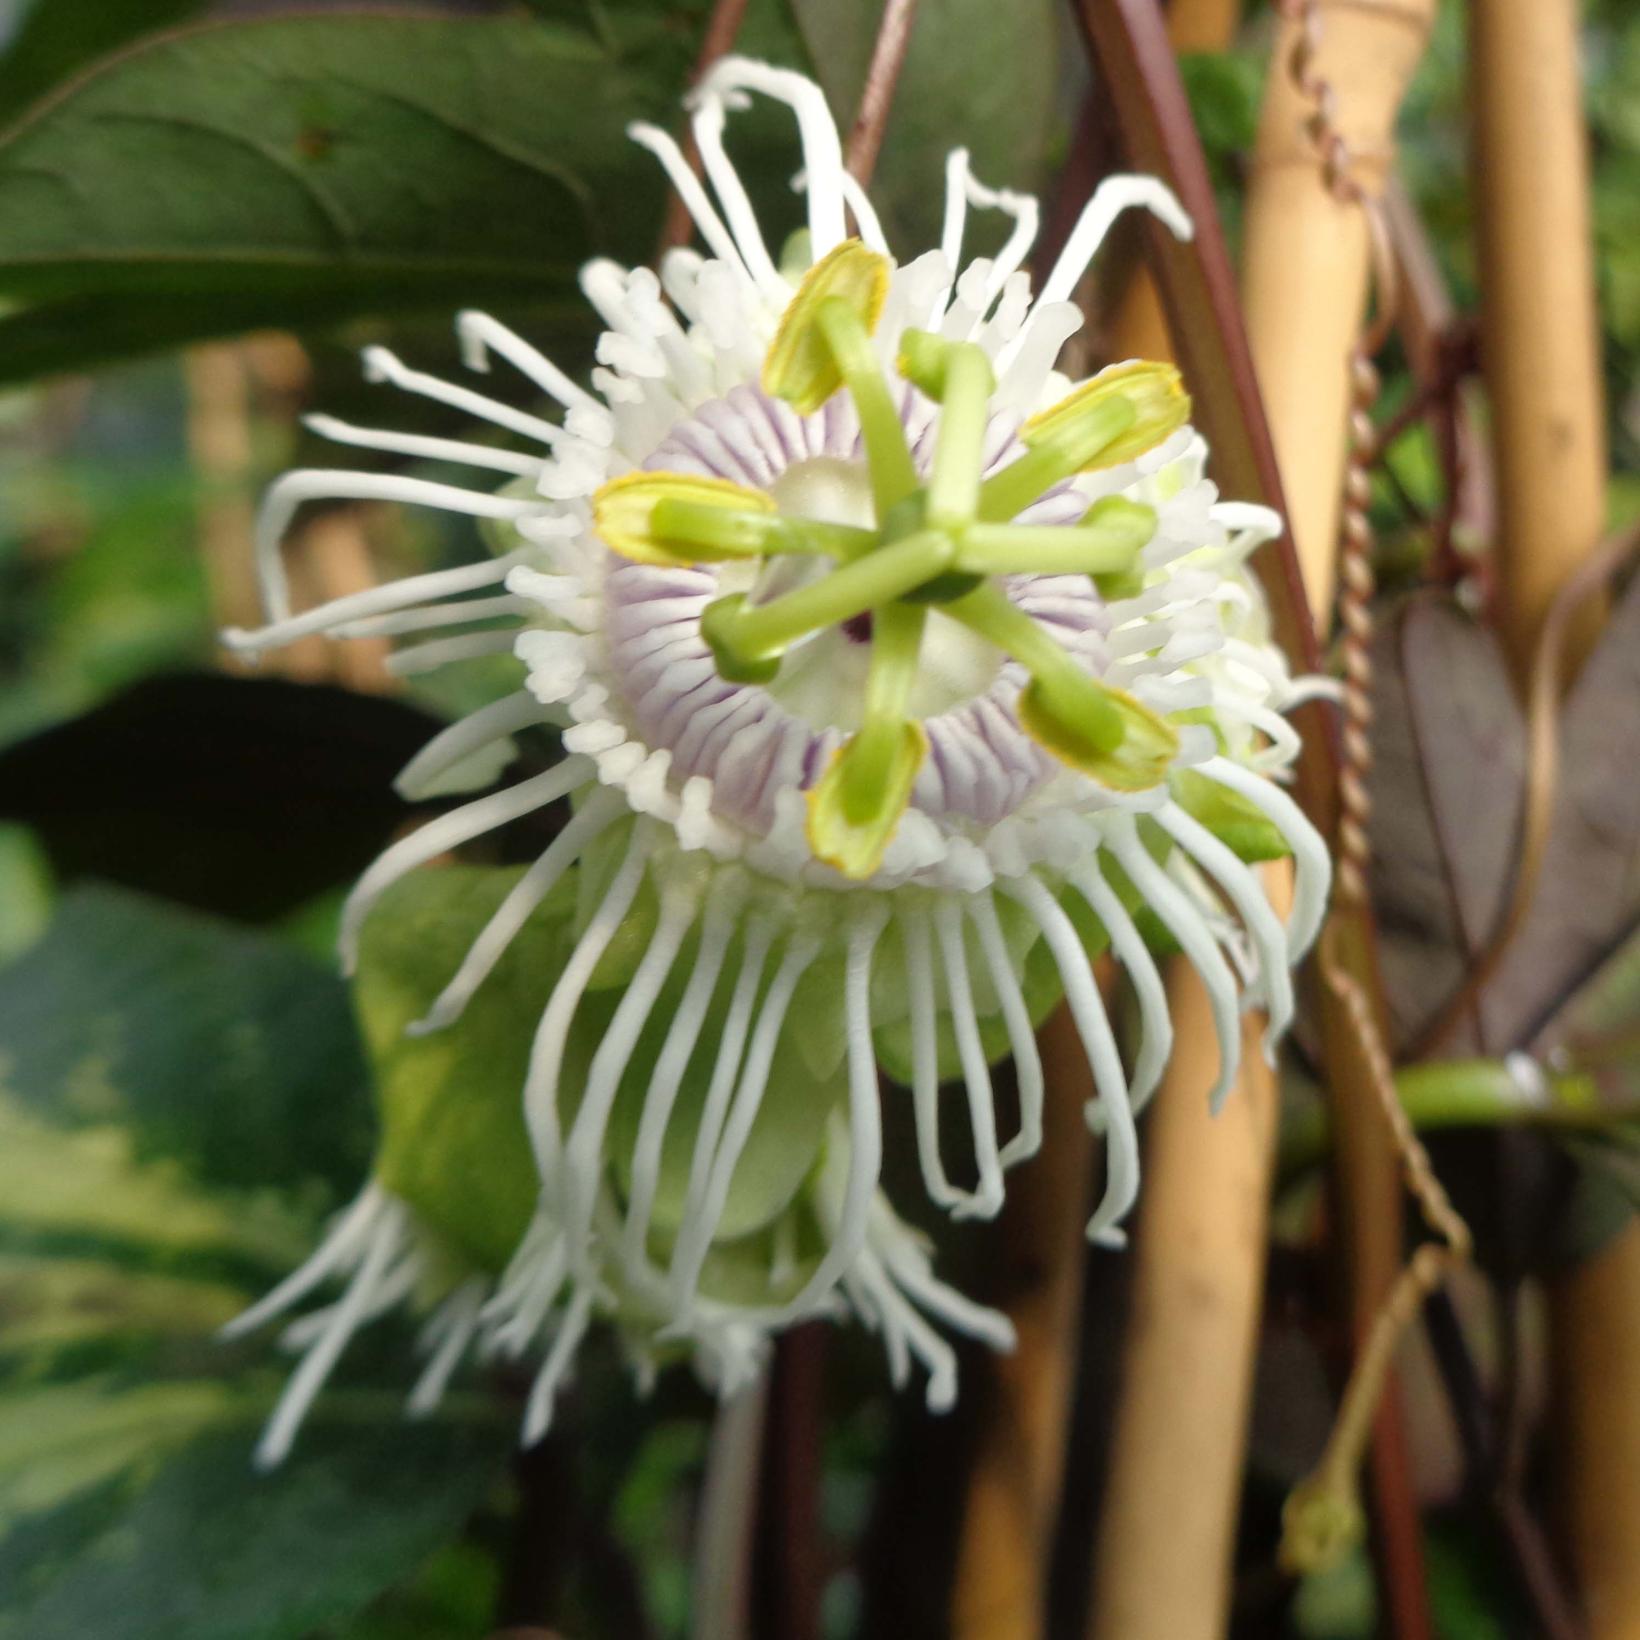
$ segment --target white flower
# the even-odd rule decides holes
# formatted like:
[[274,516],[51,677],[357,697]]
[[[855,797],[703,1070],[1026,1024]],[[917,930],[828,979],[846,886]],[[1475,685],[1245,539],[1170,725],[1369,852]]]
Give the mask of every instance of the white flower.
[[[540,1431],[577,1338],[595,1311],[616,1316],[638,1342],[669,1331],[725,1386],[741,1382],[771,1329],[847,1301],[883,1331],[893,1359],[921,1356],[943,1401],[949,1358],[910,1303],[1000,1343],[1004,1324],[940,1287],[880,1194],[879,1059],[910,1083],[923,1177],[934,1201],[960,1214],[995,1214],[1006,1168],[1039,1147],[1043,1088],[1032,1018],[1062,988],[1091,1063],[1109,1166],[1089,1235],[1114,1245],[1140,1183],[1134,1115],[1157,1085],[1173,1039],[1161,977],[1133,918],[1146,905],[1195,965],[1208,989],[1222,1059],[1215,1101],[1234,1079],[1244,1006],[1268,1008],[1272,1041],[1292,1015],[1291,967],[1317,932],[1329,881],[1325,848],[1273,776],[1297,750],[1282,714],[1297,698],[1242,560],[1278,528],[1266,509],[1218,501],[1202,444],[1158,367],[1123,367],[1077,389],[1054,366],[1081,315],[1068,298],[1117,213],[1143,205],[1183,236],[1190,228],[1170,192],[1149,178],[1113,177],[1099,189],[1034,298],[1023,266],[1039,222],[1034,199],[982,187],[953,153],[941,247],[898,264],[842,156],[820,89],[798,75],[727,57],[694,94],[694,131],[715,203],[664,132],[635,125],[688,206],[707,251],[674,250],[656,273],[592,262],[581,286],[605,323],[589,392],[495,320],[469,311],[457,320],[469,367],[512,366],[558,406],[556,420],[526,414],[368,350],[370,375],[469,412],[519,437],[527,452],[312,422],[336,440],[505,475],[501,489],[359,472],[297,471],[272,487],[258,527],[259,566],[271,624],[228,637],[249,653],[305,635],[424,634],[394,657],[400,672],[510,649],[523,665],[519,689],[438,734],[400,776],[412,797],[494,774],[497,747],[534,724],[560,729],[565,756],[552,770],[454,809],[387,850],[353,891],[342,922],[346,960],[378,896],[420,864],[521,815],[568,798],[574,815],[500,906],[417,1028],[450,1026],[554,889],[578,872],[578,935],[538,1022],[522,1102],[542,1190],[535,1221],[493,1292],[459,1284],[440,1308],[432,1384],[485,1326],[520,1345],[555,1324],[528,1430]],[[723,1305],[699,1286],[775,1069],[799,1038],[818,1075],[840,1077],[844,1110],[815,1141],[815,1173],[792,1200],[819,1214],[827,1242],[795,1290],[765,1304]],[[291,613],[280,543],[297,505],[316,497],[402,500],[487,520],[494,556]],[[312,1345],[268,1442],[275,1455],[351,1329],[411,1290],[417,1238],[404,1204],[372,1190],[309,1266],[247,1319],[260,1320],[332,1274],[354,1272],[344,1299],[296,1326]],[[791,105],[803,140],[808,245],[798,268],[773,254],[721,141],[727,117],[754,91]],[[565,1086],[566,1050],[612,939],[639,914],[649,933],[581,1084]],[[681,1215],[663,1234],[652,1223],[663,1147],[685,1073],[707,1087]],[[1128,1072],[1088,967],[1088,929],[1101,930],[1136,990],[1143,1031]],[[848,567],[917,559],[926,544],[949,572],[931,604],[906,603],[900,583],[857,608],[841,597]],[[1278,834],[1297,859],[1296,909],[1284,928],[1227,836],[1238,826]],[[964,1082],[978,1179],[966,1190],[947,1177],[936,1121],[942,1074]],[[1134,534],[1121,576],[1036,568],[1036,542],[1082,553],[1101,517]],[[644,560],[655,497],[683,502],[707,546]],[[1119,415],[1104,457],[1055,467],[1042,450],[1062,424],[1077,438],[1118,399]],[[968,209],[999,209],[1014,225],[997,258],[961,261]],[[975,497],[1004,495],[1028,451],[1046,475],[999,515],[1036,532],[981,527]],[[1010,1051],[1018,1067],[1021,1129],[999,1134],[987,1064]],[[612,1156],[611,1111],[636,1080],[643,1116],[630,1152]],[[845,354],[816,316],[829,291],[857,350],[840,386],[825,374]],[[834,790],[876,735],[863,809]],[[767,638],[783,595],[826,609]],[[724,508],[765,544],[730,551]],[[919,512],[902,524],[883,509],[911,486]],[[1113,715],[1116,753],[1095,740],[1090,713]],[[616,508],[633,508],[631,538],[615,533]]]

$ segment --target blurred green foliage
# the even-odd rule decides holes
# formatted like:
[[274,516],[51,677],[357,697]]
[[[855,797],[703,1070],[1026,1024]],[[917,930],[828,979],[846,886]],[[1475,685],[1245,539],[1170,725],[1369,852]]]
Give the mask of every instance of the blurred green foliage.
[[[0,378],[99,366],[95,379],[56,378],[0,399],[0,746],[84,712],[137,679],[212,662],[213,594],[198,544],[203,489],[188,457],[186,388],[172,348],[200,337],[274,323],[303,333],[327,407],[380,419],[386,398],[351,381],[353,344],[384,337],[421,361],[449,356],[444,309],[488,299],[577,369],[588,363],[594,323],[572,288],[575,265],[594,250],[643,260],[653,242],[661,193],[653,164],[621,134],[630,117],[671,119],[707,0],[541,0],[403,28],[387,19],[275,18],[168,45],[147,38],[209,7],[191,0],[40,0],[0,11],[0,300]],[[278,1379],[261,1345],[219,1347],[212,1330],[296,1262],[363,1167],[370,1140],[368,1070],[339,982],[314,954],[333,919],[339,881],[274,926],[257,928],[104,885],[55,883],[35,837],[0,825],[0,1203],[0,1640],[107,1634],[125,1640],[443,1640],[486,1633],[502,1593],[517,1493],[506,1477],[514,1409],[480,1385],[420,1426],[399,1421],[408,1328],[358,1350],[279,1476],[252,1478],[249,1451]],[[1072,107],[1052,5],[927,0],[879,184],[893,241],[928,241],[946,146],[967,142],[984,181],[1041,187]],[[703,1398],[671,1381],[641,1419],[617,1364],[592,1357],[582,1377],[578,1565],[567,1600],[584,1637],[619,1634],[609,1613],[634,1607],[656,1636],[688,1633],[690,1532],[706,1441]],[[1632,472],[1640,442],[1640,17],[1622,0],[1586,7],[1595,215],[1614,454]],[[1461,308],[1474,303],[1461,7],[1447,4],[1407,107],[1400,164]],[[845,116],[857,97],[873,6],[754,0],[744,47],[817,72]],[[1186,61],[1185,80],[1231,225],[1264,75],[1262,15],[1237,52]],[[889,1443],[880,1391],[833,1420],[823,1498],[828,1542],[847,1547],[864,1536]],[[1513,1632],[1485,1551],[1445,1526],[1432,1537],[1433,1593],[1442,1635],[1479,1640]],[[1305,1587],[1278,1623],[1313,1640],[1372,1632],[1372,1586],[1361,1562]],[[761,207],[795,222],[785,122],[763,111],[737,145]],[[1380,511],[1434,503],[1440,476],[1426,435],[1398,443]],[[407,567],[438,565],[465,550],[456,528],[403,528],[390,549]],[[493,673],[478,664],[424,686],[421,697],[452,713],[487,698]],[[258,479],[272,475],[294,436],[282,408],[257,407]],[[859,1574],[841,1571],[826,1597],[829,1634],[856,1632]],[[70,72],[93,75],[46,113],[23,113]],[[1640,514],[1640,483],[1619,473],[1613,512]],[[111,113],[143,127],[140,142],[108,139]],[[125,67],[96,67],[115,47],[136,46]]]

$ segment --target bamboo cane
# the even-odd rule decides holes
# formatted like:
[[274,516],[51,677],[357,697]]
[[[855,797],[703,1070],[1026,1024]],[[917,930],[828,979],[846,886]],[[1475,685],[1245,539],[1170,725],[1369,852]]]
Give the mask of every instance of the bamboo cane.
[[1133,1309],[1124,1364],[1123,1390],[1095,1557],[1091,1640],[1213,1640],[1227,1631],[1232,1559],[1264,1276],[1266,1224],[1277,1101],[1275,1074],[1263,1057],[1257,1020],[1245,1029],[1243,1072],[1220,1116],[1210,1115],[1205,1094],[1215,1074],[1216,1056],[1205,991],[1189,966],[1175,961],[1168,978],[1178,1045],[1147,1121],[1147,1191],[1141,1209]]
[[1085,1057],[1066,1009],[1059,1010],[1041,1031],[1042,1057],[1048,1076],[1042,1152],[1016,1176],[1001,1223],[1006,1261],[1020,1285],[1006,1307],[1019,1339],[1013,1355],[997,1360],[969,1486],[960,1538],[950,1631],[955,1640],[1030,1640],[1043,1632],[1045,1581],[1064,1472],[1071,1383],[1076,1363],[1083,1247],[1092,1147],[1082,1110],[1093,1091]]
[[[1498,469],[1502,613],[1506,646],[1524,684],[1548,608],[1602,536],[1605,512],[1605,442],[1588,200],[1589,179],[1578,70],[1577,11],[1571,0],[1475,0],[1470,12],[1484,370],[1491,404]],[[1640,1223],[1633,1223],[1602,1253],[1565,1274],[1550,1291],[1556,1406],[1561,1414],[1565,1531],[1593,1640],[1631,1640],[1640,1633],[1640,1271]],[[1601,611],[1596,604],[1570,633],[1573,658],[1582,658],[1599,630]]]
[[[1545,616],[1563,582],[1605,533],[1606,451],[1589,203],[1589,173],[1578,64],[1577,9],[1572,0],[1475,0],[1471,7],[1471,80],[1484,368],[1490,397],[1497,466],[1503,634],[1519,676],[1525,679]],[[1570,635],[1573,664],[1582,659],[1601,625],[1601,602],[1589,600]]]
[[[1317,628],[1326,633],[1333,602],[1350,384],[1348,356],[1362,325],[1370,256],[1368,229],[1358,205],[1336,197],[1326,184],[1309,128],[1313,107],[1286,69],[1303,37],[1300,24],[1283,22],[1272,59],[1248,190],[1243,266],[1247,329],[1281,469],[1289,518]],[[1383,189],[1395,117],[1430,26],[1435,0],[1319,0],[1320,44],[1311,68],[1337,90],[1334,118],[1349,147],[1352,178],[1374,193]]]

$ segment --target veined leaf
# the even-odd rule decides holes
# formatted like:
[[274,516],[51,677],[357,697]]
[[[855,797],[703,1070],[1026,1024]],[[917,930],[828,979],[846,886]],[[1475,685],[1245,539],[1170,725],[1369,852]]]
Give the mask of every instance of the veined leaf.
[[[576,299],[575,269],[596,251],[639,260],[651,250],[662,187],[658,168],[624,136],[632,117],[666,115],[674,89],[642,54],[629,56],[592,33],[521,17],[457,18],[409,12],[287,16],[190,27],[108,60],[33,111],[0,141],[0,293],[46,305],[7,321],[23,346],[0,367],[0,379],[95,360],[100,345],[130,350],[139,316],[163,314],[154,340],[161,346],[256,325],[295,325],[405,309]],[[66,327],[91,299],[99,306],[77,358]]]

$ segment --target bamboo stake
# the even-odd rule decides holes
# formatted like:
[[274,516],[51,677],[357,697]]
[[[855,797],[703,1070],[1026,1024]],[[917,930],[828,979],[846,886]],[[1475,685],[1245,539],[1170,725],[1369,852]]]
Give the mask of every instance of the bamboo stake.
[[1228,1629],[1232,1559],[1264,1279],[1266,1225],[1278,1097],[1275,1074],[1263,1057],[1258,1019],[1246,1023],[1242,1074],[1223,1111],[1213,1118],[1205,1099],[1217,1067],[1206,993],[1189,965],[1175,961],[1167,977],[1178,1045],[1147,1121],[1146,1192],[1141,1208],[1135,1285],[1119,1416],[1102,1510],[1095,1564],[1091,1640],[1214,1640]]
[[1064,1472],[1066,1430],[1077,1350],[1083,1247],[1092,1147],[1082,1110],[1093,1091],[1080,1042],[1066,1010],[1060,1009],[1040,1033],[1048,1079],[1042,1152],[1015,1176],[1000,1224],[1009,1278],[1018,1284],[1006,1307],[1018,1335],[1017,1349],[994,1363],[962,1526],[950,1632],[956,1640],[1030,1640],[1044,1631],[1044,1588]]
[[[1577,11],[1571,0],[1475,1],[1471,8],[1472,79],[1485,375],[1490,396],[1498,468],[1502,614],[1505,643],[1524,686],[1547,614],[1560,590],[1599,542],[1604,528],[1606,451],[1588,200],[1589,177],[1578,68]],[[1640,1633],[1640,1262],[1640,1222],[1635,1222],[1601,1253],[1563,1275],[1550,1290],[1556,1406],[1561,1416],[1565,1533],[1593,1640],[1631,1640]],[[1574,660],[1583,658],[1599,630],[1602,611],[1593,601],[1569,635]]]
[[[1243,274],[1248,334],[1280,465],[1291,526],[1316,626],[1324,635],[1331,622],[1350,388],[1348,357],[1362,324],[1370,257],[1368,230],[1359,208],[1328,190],[1310,133],[1312,106],[1285,69],[1302,39],[1301,24],[1288,20],[1280,27],[1267,84],[1248,192]],[[1321,37],[1312,69],[1338,91],[1334,118],[1350,149],[1352,176],[1374,194],[1384,187],[1395,117],[1432,20],[1435,0],[1320,0]]]
[[1640,1223],[1634,1221],[1602,1251],[1559,1279],[1550,1290],[1554,1403],[1559,1413],[1564,1502],[1564,1533],[1577,1575],[1590,1640],[1633,1640],[1640,1635]]
[[[1498,473],[1503,635],[1520,677],[1526,677],[1541,626],[1563,581],[1605,533],[1606,449],[1589,203],[1589,173],[1578,64],[1577,9],[1572,0],[1475,0],[1470,9],[1478,244],[1481,272],[1483,361],[1490,397]],[[1601,626],[1602,604],[1591,599],[1572,631],[1571,658],[1580,662]]]

